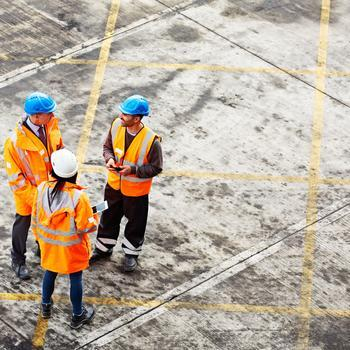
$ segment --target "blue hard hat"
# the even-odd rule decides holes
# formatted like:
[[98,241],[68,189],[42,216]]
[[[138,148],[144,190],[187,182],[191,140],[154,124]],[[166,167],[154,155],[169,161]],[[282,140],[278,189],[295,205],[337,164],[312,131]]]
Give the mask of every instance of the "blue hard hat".
[[122,113],[132,115],[137,115],[148,116],[150,112],[149,104],[148,102],[143,96],[139,95],[134,95],[129,97],[125,100],[119,105],[119,109]]
[[25,112],[29,115],[35,114],[38,113],[50,113],[55,111],[56,109],[56,103],[51,97],[46,94],[39,92],[35,92],[26,97],[24,108]]

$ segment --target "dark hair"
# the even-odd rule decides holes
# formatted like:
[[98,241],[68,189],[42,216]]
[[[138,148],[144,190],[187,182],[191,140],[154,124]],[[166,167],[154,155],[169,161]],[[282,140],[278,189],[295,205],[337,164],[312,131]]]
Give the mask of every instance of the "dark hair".
[[56,195],[59,191],[61,191],[65,184],[65,182],[76,183],[78,173],[77,175],[77,173],[71,177],[67,178],[63,178],[59,176],[52,170],[51,174],[57,181],[57,183],[55,185],[51,194],[51,200],[53,200]]

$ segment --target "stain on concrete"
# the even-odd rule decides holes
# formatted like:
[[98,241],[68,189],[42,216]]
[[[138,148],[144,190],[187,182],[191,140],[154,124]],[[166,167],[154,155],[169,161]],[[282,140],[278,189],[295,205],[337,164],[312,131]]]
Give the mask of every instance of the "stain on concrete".
[[326,350],[330,349],[343,350],[350,350],[350,338],[349,334],[350,324],[350,318],[340,318],[324,317],[322,318],[313,318],[311,322],[310,339],[310,346],[317,348]]
[[221,13],[222,16],[232,18],[236,18],[240,17],[247,16],[248,13],[242,9],[238,7],[227,6]]
[[202,128],[204,127],[198,126],[200,127],[196,127],[195,130],[194,137],[197,139],[206,139],[208,135],[208,132],[207,131]]
[[273,77],[272,82],[273,85],[278,89],[286,89],[287,85],[286,80],[282,79],[278,77]]
[[252,13],[265,20],[277,23],[292,23],[307,19],[315,22],[319,22],[320,18],[321,5],[319,0],[311,0],[307,1],[299,0],[294,1],[286,0],[262,0],[254,1],[236,0],[230,0],[231,3],[240,8]]
[[241,102],[245,99],[238,94],[234,94],[233,96],[225,95],[219,97],[218,100],[222,102],[225,105],[235,109],[236,108],[241,105],[242,105]]
[[194,42],[200,39],[200,35],[198,30],[192,27],[181,24],[175,24],[170,28],[168,29],[167,34],[168,34],[170,38],[177,42]]

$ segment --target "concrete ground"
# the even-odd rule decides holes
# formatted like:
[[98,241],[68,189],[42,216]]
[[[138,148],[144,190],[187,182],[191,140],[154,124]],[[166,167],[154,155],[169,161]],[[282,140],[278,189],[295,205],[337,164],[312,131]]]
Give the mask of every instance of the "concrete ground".
[[201,0],[195,1],[165,0],[86,0],[78,1],[0,0],[0,66],[1,154],[4,141],[21,115],[25,96],[36,90],[47,92],[57,100],[61,128],[66,146],[78,155],[81,179],[93,203],[102,200],[106,177],[102,155],[102,144],[121,100],[133,93],[144,94],[151,102],[152,116],[144,122],[163,137],[164,171],[153,183],[146,238],[138,270],[132,274],[124,274],[121,269],[122,253],[119,244],[110,260],[97,263],[84,273],[85,302],[94,305],[97,313],[93,322],[79,331],[69,329],[70,306],[67,275],[58,278],[54,300],[54,315],[48,322],[39,316],[40,286],[43,273],[38,260],[33,254],[34,240],[29,236],[27,262],[33,276],[28,282],[20,282],[10,269],[11,228],[14,216],[14,208],[1,157],[0,188],[2,195],[0,273],[0,304],[1,312],[0,349],[242,349],[306,349],[319,350],[350,349],[350,254],[349,162],[350,52],[348,37],[350,5],[347,0]]

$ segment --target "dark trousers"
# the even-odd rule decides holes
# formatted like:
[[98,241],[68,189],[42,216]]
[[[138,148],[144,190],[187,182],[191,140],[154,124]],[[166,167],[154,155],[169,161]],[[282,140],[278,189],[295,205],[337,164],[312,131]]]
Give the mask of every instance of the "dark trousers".
[[109,208],[102,213],[98,229],[96,244],[96,250],[101,254],[111,252],[117,241],[119,235],[121,218],[124,216],[128,219],[128,221],[125,227],[124,236],[122,243],[122,249],[126,255],[132,255],[137,257],[140,254],[144,240],[148,213],[148,204],[149,202],[148,195],[137,197],[124,196],[120,190],[115,190],[107,184],[105,190],[105,200],[107,200]]
[[[69,275],[70,279],[70,299],[72,304],[73,310],[73,315],[81,315],[82,311],[82,298],[83,294],[82,277],[83,272],[79,271]],[[51,297],[54,291],[55,284],[55,280],[57,276],[56,272],[49,271],[45,271],[45,272],[42,284],[42,304],[51,304]]]
[[31,222],[31,215],[25,216],[20,215],[16,213],[14,222],[12,230],[12,244],[11,255],[12,261],[18,264],[24,264],[25,262],[26,244],[29,230]]

